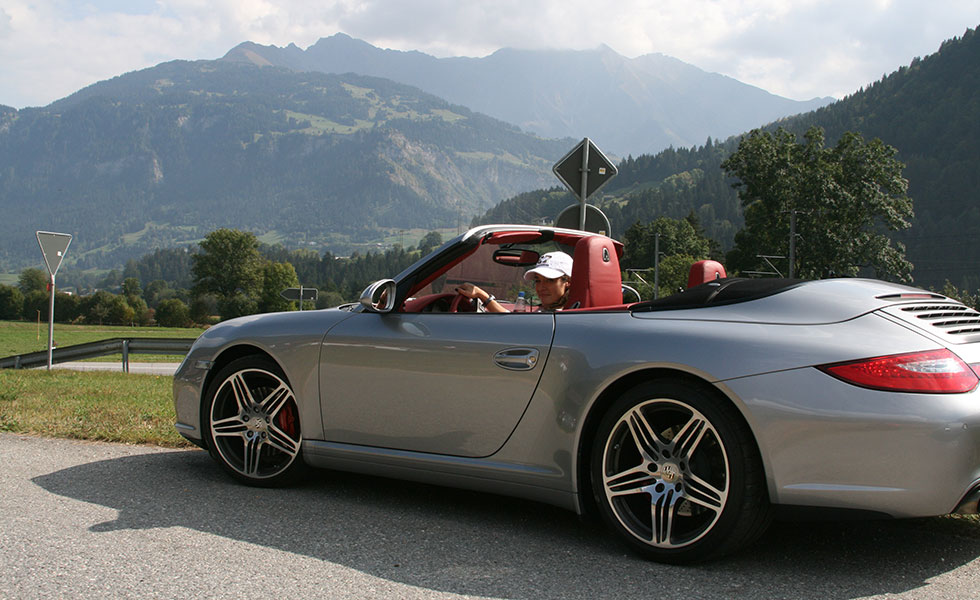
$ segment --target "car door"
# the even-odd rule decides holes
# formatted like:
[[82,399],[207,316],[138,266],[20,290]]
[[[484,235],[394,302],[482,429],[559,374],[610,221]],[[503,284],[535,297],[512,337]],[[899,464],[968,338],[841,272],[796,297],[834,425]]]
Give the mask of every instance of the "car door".
[[397,313],[381,314],[366,312],[354,315],[331,330],[322,342],[320,370],[320,394],[325,440],[345,443],[468,457],[489,456],[501,447],[518,423],[536,387],[548,355],[554,332],[554,315],[546,313]]

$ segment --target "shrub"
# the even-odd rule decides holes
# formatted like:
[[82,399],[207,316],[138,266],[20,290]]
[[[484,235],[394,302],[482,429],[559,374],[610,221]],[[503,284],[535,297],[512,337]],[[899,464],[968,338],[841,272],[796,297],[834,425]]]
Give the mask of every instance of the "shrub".
[[155,315],[157,324],[163,327],[186,327],[191,324],[190,311],[189,307],[182,301],[175,298],[170,298],[162,301],[157,308]]
[[16,287],[5,285],[0,285],[0,319],[5,320],[16,320],[21,318],[24,304],[24,297],[21,291]]

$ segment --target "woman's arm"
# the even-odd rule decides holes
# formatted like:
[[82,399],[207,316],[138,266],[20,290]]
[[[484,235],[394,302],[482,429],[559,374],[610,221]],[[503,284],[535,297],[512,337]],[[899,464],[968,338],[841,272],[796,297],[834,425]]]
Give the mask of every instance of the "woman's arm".
[[501,313],[510,312],[499,303],[492,295],[471,283],[465,283],[455,288],[456,292],[468,298],[474,298],[482,302],[487,312]]

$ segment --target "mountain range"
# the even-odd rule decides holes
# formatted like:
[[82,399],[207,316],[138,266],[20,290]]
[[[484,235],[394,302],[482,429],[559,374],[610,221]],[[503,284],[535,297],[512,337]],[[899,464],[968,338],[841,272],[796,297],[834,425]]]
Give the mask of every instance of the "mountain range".
[[[501,51],[482,59],[439,59],[419,53],[383,50],[341,34],[322,39],[307,50],[241,44],[216,61],[173,61],[99,82],[45,107],[0,111],[0,268],[14,270],[36,260],[35,229],[76,233],[67,264],[76,268],[111,267],[154,248],[194,241],[218,227],[248,229],[267,241],[343,253],[399,229],[458,228],[505,199],[528,190],[556,185],[550,166],[579,140],[564,134],[589,135],[625,152],[740,130],[807,107],[657,54],[628,60],[604,46],[594,51]],[[465,100],[511,120],[496,118],[438,94]]]
[[251,230],[274,242],[345,250],[345,242],[373,240],[389,230],[407,228],[433,229],[456,226],[515,193],[555,183],[549,167],[572,145],[573,140],[549,140],[523,133],[516,127],[390,80],[347,74],[299,73],[284,69],[221,61],[174,61],[98,83],[41,109],[0,109],[0,263],[9,269],[36,258],[35,229],[75,233],[71,261],[82,267],[111,266],[158,247],[196,240],[220,226]]
[[[48,106],[18,110],[0,105],[0,271],[40,264],[33,231],[48,230],[75,234],[65,268],[114,268],[153,249],[194,242],[220,226],[254,231],[264,241],[341,253],[406,228],[425,230],[466,226],[472,218],[524,222],[551,218],[574,201],[551,174],[551,165],[584,136],[549,139],[410,85],[366,74],[328,74],[298,63],[287,67],[272,60],[277,54],[308,58],[333,53],[416,60],[442,69],[459,61],[476,69],[519,51],[502,51],[483,59],[442,59],[376,49],[344,36],[332,36],[305,50],[243,44],[216,61],[175,61],[94,84]],[[980,246],[971,243],[980,229],[977,192],[980,183],[980,38],[972,31],[834,104],[773,123],[774,117],[755,120],[735,133],[762,126],[783,126],[799,133],[812,124],[825,128],[829,144],[846,130],[894,144],[904,162],[916,213],[912,229],[896,236],[907,243],[917,284],[941,286],[945,278],[972,289],[980,286]],[[738,138],[721,136],[624,158],[598,134],[585,132],[618,161],[620,173],[595,199],[611,219],[615,236],[635,222],[697,214],[705,231],[727,249],[742,221],[739,201],[719,165],[738,144]],[[601,78],[584,66],[595,62],[637,64],[602,47],[592,52],[529,52],[524,62],[553,59],[552,75],[559,79],[565,63],[582,62],[582,77]],[[649,107],[639,102],[623,129],[638,129],[660,103],[651,98]],[[690,83],[687,99],[693,106],[705,100],[704,84]],[[721,100],[739,103],[736,85]],[[537,90],[529,81],[511,89]],[[607,93],[621,85],[596,86]],[[335,64],[354,64],[338,55]]]
[[276,47],[246,42],[229,51],[221,60],[288,68],[296,71],[357,74],[381,77],[408,84],[445,99],[509,123],[545,138],[592,138],[607,152],[620,156],[654,153],[668,147],[688,147],[704,143],[707,138],[725,138],[784,117],[810,111],[833,102],[833,98],[817,98],[803,102],[780,97],[725,76],[707,72],[664,54],[648,54],[630,60],[604,45],[590,51],[504,49],[482,58],[437,58],[417,51],[405,52],[376,47],[341,33],[321,39],[304,50],[296,46]]

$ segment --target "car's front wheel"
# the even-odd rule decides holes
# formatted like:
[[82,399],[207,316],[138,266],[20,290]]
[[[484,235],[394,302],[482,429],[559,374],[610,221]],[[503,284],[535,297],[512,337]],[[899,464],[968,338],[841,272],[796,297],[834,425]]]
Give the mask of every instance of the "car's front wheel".
[[727,553],[757,537],[767,527],[770,512],[762,467],[750,431],[731,405],[697,385],[681,380],[660,380],[639,385],[614,402],[601,421],[592,447],[591,474],[593,491],[604,520],[633,548],[653,560],[683,564]]
[[298,409],[293,391],[281,370],[274,362],[263,357],[245,357],[234,361],[222,368],[210,384],[205,398],[203,415],[209,451],[214,458],[235,478],[252,485],[271,486],[290,482],[302,467],[301,449],[302,439]]

